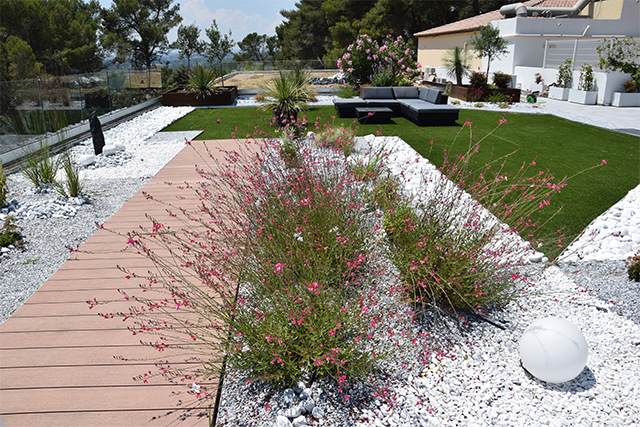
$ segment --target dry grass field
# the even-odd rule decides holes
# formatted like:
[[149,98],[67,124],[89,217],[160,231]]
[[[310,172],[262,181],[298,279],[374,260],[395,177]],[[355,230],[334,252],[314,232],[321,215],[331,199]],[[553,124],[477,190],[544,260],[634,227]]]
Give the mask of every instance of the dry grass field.
[[[251,89],[257,89],[266,84],[270,80],[277,75],[277,72],[253,71],[255,72],[243,72],[224,78],[224,86],[237,86],[238,90]],[[329,77],[337,73],[334,71],[317,70],[319,71],[311,71],[311,77]],[[216,80],[216,84],[221,84],[222,79]],[[325,87],[328,85],[318,85],[315,87]]]

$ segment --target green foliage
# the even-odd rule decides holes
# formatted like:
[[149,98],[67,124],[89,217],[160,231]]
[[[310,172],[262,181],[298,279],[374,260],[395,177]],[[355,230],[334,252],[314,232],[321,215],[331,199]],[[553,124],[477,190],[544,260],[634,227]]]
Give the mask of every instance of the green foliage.
[[320,132],[316,133],[315,140],[316,144],[322,147],[329,147],[342,152],[345,157],[349,156],[355,144],[354,139],[357,129],[355,131],[350,125],[343,125],[335,126],[327,124]]
[[474,34],[471,41],[479,57],[487,57],[488,62],[486,75],[489,76],[491,60],[499,58],[508,52],[507,44],[507,40],[501,37],[499,28],[490,24],[480,28],[479,32],[475,33]]
[[104,56],[98,44],[98,32],[100,8],[98,2],[84,2],[80,0],[1,0],[0,7],[1,26],[3,30],[0,39],[0,73],[5,80],[20,79],[33,77],[40,67],[52,75],[93,72],[102,69]]
[[22,246],[24,242],[23,241],[21,233],[20,233],[23,229],[15,224],[14,222],[16,218],[12,216],[6,216],[4,222],[0,231],[0,247],[6,247],[10,245]]
[[460,100],[452,100],[451,103],[453,105],[459,105],[461,103]]
[[399,192],[399,188],[401,184],[400,179],[394,175],[388,174],[384,174],[379,176],[378,176],[373,187],[370,192],[366,195],[365,200],[369,203],[375,205],[384,212],[394,207],[401,199]]
[[6,177],[5,173],[3,168],[1,158],[0,160],[0,208],[5,206],[7,201],[8,189],[8,181],[10,181],[10,179]]
[[351,98],[359,96],[359,92],[357,87],[350,85],[346,85],[346,84],[341,86],[338,90],[339,91],[334,92],[335,95],[341,98]]
[[222,35],[218,28],[216,20],[214,19],[210,28],[206,29],[205,32],[210,41],[204,43],[204,54],[211,66],[216,61],[220,63],[220,74],[222,77],[222,84],[224,87],[224,73],[222,67],[222,63],[226,56],[231,53],[235,43],[231,38],[232,33],[230,29],[228,34]]
[[192,70],[187,87],[190,91],[195,92],[197,97],[205,97],[217,92],[214,83],[216,79],[216,75],[214,71],[198,63]]
[[504,89],[506,89],[511,80],[511,75],[504,73],[499,72],[495,72],[493,75],[493,84],[499,88]]
[[463,78],[469,76],[470,73],[468,64],[471,59],[471,54],[464,49],[458,46],[456,46],[446,51],[443,57],[443,64],[447,69],[447,76],[456,78],[456,84],[461,87],[462,85]]
[[64,151],[61,155],[59,162],[64,172],[66,179],[65,183],[55,182],[53,183],[56,190],[63,198],[71,197],[77,197],[83,194],[83,185],[80,176],[80,167],[74,163],[69,151]]
[[104,34],[101,41],[105,49],[118,55],[114,61],[121,63],[130,58],[134,68],[151,68],[152,64],[160,59],[161,55],[169,50],[169,45],[167,36],[170,30],[179,24],[182,20],[179,14],[179,4],[172,5],[172,0],[114,0],[110,9],[102,10],[101,14],[104,30]]
[[484,88],[487,84],[487,78],[485,74],[478,72],[473,72],[471,73],[470,80],[470,86],[473,88]]
[[347,51],[338,61],[338,66],[345,75],[346,80],[350,83],[360,85],[370,83],[375,78],[377,83],[382,86],[382,83],[391,83],[386,85],[399,85],[410,80],[417,73],[420,66],[414,59],[415,53],[400,36],[395,38],[388,34],[380,44],[365,33],[357,37],[356,43],[347,46]]
[[288,122],[290,117],[297,117],[297,113],[309,108],[307,103],[313,99],[314,94],[309,86],[310,78],[308,73],[301,70],[290,72],[284,72],[280,71],[278,77],[274,78],[263,88],[266,99],[266,103],[259,108],[265,111],[273,111],[279,122]]
[[21,173],[31,181],[35,187],[39,187],[41,185],[55,185],[56,181],[55,177],[59,167],[59,161],[50,155],[50,151],[48,146],[41,145],[40,150],[37,152],[29,154],[26,158],[24,167],[22,168]]
[[485,98],[486,101],[492,103],[500,104],[501,103],[505,103],[508,101],[506,95],[497,91],[493,91],[490,95]]
[[628,80],[623,83],[623,89],[625,93],[633,93],[638,92],[640,91],[640,87],[636,81],[632,80]]
[[569,88],[573,79],[572,74],[572,65],[573,63],[571,59],[567,58],[558,68],[557,86],[563,88]]
[[640,66],[637,59],[640,57],[639,47],[633,37],[620,39],[616,37],[603,40],[602,44],[597,49],[599,56],[599,67],[606,71],[619,71],[630,74],[632,78],[636,83],[636,86],[640,87]]
[[273,59],[278,51],[279,49],[279,44],[276,36],[259,35],[255,32],[247,35],[243,40],[238,43],[238,47],[240,48],[240,52],[234,55],[234,60],[239,61],[245,61],[254,60],[264,62],[269,59]]
[[474,104],[474,107],[478,108],[482,108],[486,105],[482,104],[484,103],[478,102]]
[[625,262],[627,266],[628,270],[628,275],[629,279],[640,283],[640,250],[633,256],[628,258]]
[[200,30],[194,23],[189,25],[180,25],[177,31],[177,38],[171,47],[178,50],[180,60],[187,58],[187,68],[191,70],[190,61],[192,56],[196,54],[201,54],[204,49],[204,43],[199,41],[200,34]]
[[592,91],[594,88],[594,84],[593,67],[588,63],[584,63],[580,69],[580,73],[578,89],[585,91]]

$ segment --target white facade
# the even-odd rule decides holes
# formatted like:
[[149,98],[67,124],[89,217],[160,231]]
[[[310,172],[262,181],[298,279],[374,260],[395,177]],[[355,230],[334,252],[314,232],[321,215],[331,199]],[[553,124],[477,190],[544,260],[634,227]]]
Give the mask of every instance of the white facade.
[[[599,58],[596,49],[607,37],[640,37],[640,2],[633,0],[624,0],[619,19],[557,18],[529,18],[517,17],[493,21],[492,24],[500,28],[501,36],[507,40],[509,52],[501,58],[491,61],[490,70],[516,75],[517,84],[527,91],[535,80],[534,74],[539,73],[543,78],[544,85],[556,82],[557,68],[566,58],[573,59],[574,78],[572,87],[577,88],[580,67],[585,61],[594,66],[596,87],[598,91],[598,104],[611,105],[612,93],[620,90],[623,82],[630,79],[629,75],[618,73],[608,73],[598,72],[597,65]],[[483,58],[483,69],[487,68],[487,59]]]

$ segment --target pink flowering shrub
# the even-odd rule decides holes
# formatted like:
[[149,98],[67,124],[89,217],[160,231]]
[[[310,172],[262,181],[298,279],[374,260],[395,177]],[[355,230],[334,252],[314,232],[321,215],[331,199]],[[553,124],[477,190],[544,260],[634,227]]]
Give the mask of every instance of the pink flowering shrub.
[[381,43],[364,34],[359,36],[354,44],[348,46],[345,54],[338,61],[338,66],[345,75],[348,83],[361,85],[370,83],[377,74],[381,74],[377,80],[389,82],[394,86],[408,83],[419,71],[420,65],[415,59],[415,53],[400,36],[396,38],[388,34]]

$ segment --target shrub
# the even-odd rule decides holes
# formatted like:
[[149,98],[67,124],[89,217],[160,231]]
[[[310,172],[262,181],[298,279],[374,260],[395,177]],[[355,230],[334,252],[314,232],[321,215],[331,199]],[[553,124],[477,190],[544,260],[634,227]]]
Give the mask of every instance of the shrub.
[[483,87],[471,87],[467,89],[467,101],[470,102],[474,102],[479,100],[483,98],[485,92],[485,88]]
[[636,81],[632,80],[628,80],[623,83],[623,89],[625,93],[634,93],[639,91],[640,89]]
[[506,95],[502,93],[495,91],[485,98],[487,102],[499,104],[502,103],[506,103],[508,99]]
[[589,63],[584,63],[580,69],[580,73],[578,89],[585,91],[592,91],[594,87],[593,67]]
[[563,62],[563,64],[558,67],[558,75],[556,85],[562,88],[568,88],[571,86],[572,78],[572,60],[568,58]]
[[455,105],[459,105],[460,103],[460,101],[458,100],[453,100],[452,99],[451,104]]
[[511,80],[511,76],[508,74],[497,72],[493,74],[493,84],[499,88],[503,89],[507,88]]
[[478,102],[474,104],[474,107],[478,108],[482,108],[486,105],[482,104],[484,103]]
[[378,87],[394,86],[396,81],[396,76],[395,78],[393,67],[389,65],[385,64],[377,64],[373,66],[373,73],[370,79],[372,85]]
[[377,178],[373,187],[365,199],[369,203],[375,205],[384,212],[394,207],[400,200],[399,188],[401,184],[399,179],[392,175],[382,175]]
[[0,247],[6,247],[10,245],[14,245],[21,246],[24,244],[21,233],[22,228],[17,226],[14,222],[16,218],[12,216],[6,216],[2,228],[0,228]]
[[402,82],[409,80],[418,73],[420,66],[414,59],[415,53],[400,35],[396,38],[388,35],[379,43],[364,33],[356,38],[356,43],[349,45],[345,54],[338,61],[338,66],[350,84],[360,85],[369,84],[377,69],[381,69],[393,75],[393,85],[398,85]]
[[470,79],[470,86],[473,88],[482,88],[486,86],[487,84],[487,78],[485,74],[477,72],[472,72]]
[[301,70],[284,73],[280,71],[278,76],[269,81],[263,88],[266,99],[266,104],[258,108],[264,111],[272,111],[278,124],[284,125],[295,121],[299,112],[308,109],[308,103],[314,99],[314,93],[309,88],[310,81],[309,74]]
[[10,179],[6,177],[2,164],[2,160],[0,158],[0,207],[4,207],[5,206],[7,202],[8,188],[8,181],[10,181]]
[[327,123],[321,131],[316,133],[315,142],[319,147],[328,147],[341,152],[345,157],[349,156],[355,144],[354,139],[357,130],[357,126],[354,130],[350,127],[338,126],[333,126]]
[[625,262],[628,268],[628,275],[629,279],[640,283],[640,250],[633,256],[628,258]]
[[344,84],[346,85],[342,85],[338,91],[334,92],[336,96],[340,97],[341,98],[351,98],[359,96],[359,92],[357,88],[353,86]]
[[638,45],[633,37],[621,39],[615,37],[603,40],[602,44],[597,49],[599,56],[599,64],[600,68],[606,71],[619,71],[630,74],[632,78],[636,83],[636,87],[640,87],[640,66],[638,62],[639,54]]
[[[264,146],[249,141],[236,152],[229,152],[217,166],[199,169],[202,178],[197,193],[202,205],[195,213],[180,209],[185,227],[172,229],[153,219],[150,229],[127,234],[128,246],[158,262],[158,273],[146,277],[145,293],[133,295],[123,292],[126,299],[138,302],[144,308],[122,313],[108,313],[103,316],[136,319],[131,331],[161,335],[161,340],[145,343],[159,350],[172,347],[189,348],[192,363],[181,369],[161,365],[162,374],[172,379],[199,382],[218,371],[211,353],[223,351],[228,367],[245,371],[252,379],[290,386],[301,379],[334,378],[342,384],[345,378],[365,377],[383,352],[368,347],[373,329],[366,289],[361,283],[367,259],[365,244],[368,233],[361,220],[362,183],[345,174],[347,167],[345,159],[325,150],[326,156],[320,156],[308,146],[306,140],[297,140],[299,166],[292,169],[283,167],[281,155],[282,142],[271,140]],[[156,247],[172,249],[171,254],[165,258],[154,251]],[[185,314],[177,318],[176,309]]]

